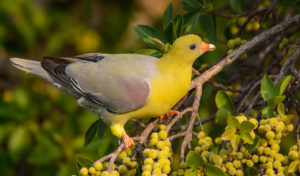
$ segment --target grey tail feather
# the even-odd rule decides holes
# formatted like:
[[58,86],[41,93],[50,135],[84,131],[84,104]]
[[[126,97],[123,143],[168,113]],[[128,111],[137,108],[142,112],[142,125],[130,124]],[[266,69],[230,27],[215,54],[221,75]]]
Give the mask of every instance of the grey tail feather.
[[51,82],[53,82],[52,78],[49,75],[42,67],[41,64],[41,62],[37,61],[29,60],[18,58],[10,58],[10,62],[11,61],[13,66],[23,71],[31,73],[39,76]]

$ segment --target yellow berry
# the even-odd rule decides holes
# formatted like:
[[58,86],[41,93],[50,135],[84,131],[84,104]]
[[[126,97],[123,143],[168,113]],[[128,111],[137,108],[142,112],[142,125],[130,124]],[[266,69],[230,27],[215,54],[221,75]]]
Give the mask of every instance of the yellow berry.
[[179,165],[179,168],[182,169],[186,169],[187,168],[187,164],[185,162],[181,162]]
[[157,158],[158,153],[157,152],[156,150],[152,149],[151,149],[148,154],[150,158],[154,159]]
[[247,40],[242,40],[241,44],[242,42],[242,46],[243,45],[247,43]]
[[243,157],[243,153],[239,152],[237,152],[235,156],[237,157],[235,158],[241,160]]
[[101,174],[101,176],[109,176],[110,175],[108,171],[103,171]]
[[194,150],[195,152],[200,153],[201,151],[201,147],[197,146],[194,148]]
[[229,55],[233,53],[235,51],[233,49],[229,49],[227,52],[227,55]]
[[272,131],[268,131],[266,134],[266,138],[270,140],[274,138],[275,136],[274,132]]
[[166,166],[162,168],[162,173],[166,174],[170,173],[171,169],[170,166]]
[[184,175],[185,171],[181,169],[180,168],[177,172],[178,175],[180,176]]
[[246,31],[248,31],[248,32],[252,30],[253,28],[252,24],[250,23],[249,22],[246,26]]
[[239,20],[237,22],[239,26],[244,26],[242,25],[246,22],[247,18],[246,17],[242,17],[237,19]]
[[89,171],[88,170],[87,168],[81,168],[80,171],[80,175],[83,176],[87,176]]
[[263,155],[261,156],[260,157],[260,161],[261,163],[265,163],[267,161],[267,157]]
[[160,163],[157,163],[157,162],[153,164],[153,168],[156,169],[160,169],[161,167]]
[[94,167],[90,167],[88,171],[90,175],[91,173],[91,175],[94,174],[95,174],[96,170]]
[[243,115],[239,116],[236,116],[236,118],[241,124],[242,122],[247,120],[247,117]]
[[232,35],[236,35],[239,31],[239,28],[237,26],[233,25],[234,26],[231,26],[230,30],[232,34]]
[[215,165],[220,165],[223,161],[223,159],[219,156],[217,155],[213,157],[213,161]]
[[125,158],[126,156],[127,158],[127,152],[125,151],[124,151],[120,152],[120,154],[118,156],[119,159],[121,160]]
[[162,149],[163,148],[165,144],[164,141],[158,141],[156,145],[156,146],[158,149]]
[[144,160],[144,164],[147,165],[147,164],[152,165],[153,163],[154,162],[152,158],[147,158]]
[[220,137],[216,137],[218,138],[215,138],[215,143],[218,145],[222,144],[222,141]]
[[241,39],[238,37],[237,36],[234,40],[234,42],[236,45],[240,45],[241,43]]
[[288,124],[287,126],[287,130],[290,132],[294,130],[294,128],[293,124]]
[[142,169],[144,171],[150,171],[151,173],[152,169],[152,165],[147,164],[143,166]]
[[124,165],[129,166],[130,166],[130,164],[131,162],[129,157],[127,157],[123,159],[122,162]]
[[158,139],[151,139],[149,143],[151,146],[155,146],[158,142]]
[[290,160],[294,160],[298,158],[299,158],[299,154],[298,151],[290,151],[288,155],[288,156]]
[[171,142],[167,140],[163,141],[165,142],[165,146],[170,147],[171,147]]
[[258,121],[254,118],[250,118],[252,119],[247,120],[254,125],[255,129],[258,127]]
[[235,175],[236,173],[236,169],[232,167],[228,169],[228,173],[231,175]]
[[255,163],[256,163],[260,160],[259,159],[258,155],[253,155],[252,157],[252,161]]
[[161,175],[161,169],[154,169],[152,173],[152,174]]
[[235,160],[233,161],[233,165],[235,168],[239,168],[241,166],[241,162],[239,160]]
[[277,169],[281,167],[281,162],[279,161],[274,161],[273,166],[276,170]]
[[166,126],[162,124],[159,126],[160,131],[161,130],[165,130],[166,128]]
[[271,149],[277,152],[279,152],[280,148],[279,144],[273,144],[271,147]]
[[257,148],[257,152],[259,155],[263,154],[264,150],[264,147],[260,146]]
[[150,150],[151,149],[147,148],[145,149],[144,149],[143,153],[144,157],[148,157],[150,155],[148,155]]
[[247,166],[251,168],[251,166],[252,168],[254,164],[252,160],[247,160],[246,162]]
[[273,176],[274,174],[274,170],[272,169],[268,169],[267,168],[266,173],[268,176]]
[[269,147],[265,147],[264,150],[264,154],[269,155],[271,153],[271,149]]
[[94,165],[94,167],[97,171],[101,171],[101,170],[103,167],[102,163],[97,161]]
[[269,119],[269,124],[273,127],[275,127],[276,126],[278,121],[277,118],[273,118]]
[[132,161],[130,164],[130,167],[134,169],[137,168],[138,164],[136,161]]
[[153,132],[151,135],[151,139],[158,139],[158,133],[157,132]]
[[198,134],[200,138],[204,138],[205,137],[205,133],[202,131],[198,133]]
[[272,169],[273,167],[273,163],[272,162],[268,162],[265,164],[265,168],[268,169]]
[[234,167],[233,166],[232,162],[227,162],[225,165],[227,169]]
[[158,154],[158,159],[164,159],[168,158],[168,152],[164,151],[160,151]]
[[112,172],[111,170],[110,176],[120,176],[119,172],[115,170],[113,170]]
[[244,174],[242,170],[237,170],[236,172],[236,176],[243,176]]
[[271,126],[269,124],[265,124],[264,126],[264,130],[267,132],[271,130]]
[[147,171],[143,171],[145,172],[142,172],[142,176],[151,176],[151,172]]
[[231,39],[229,40],[228,40],[227,44],[228,48],[233,49],[235,46],[235,40]]
[[259,22],[254,22],[253,24],[253,28],[254,30],[258,30],[260,27],[260,26]]
[[163,130],[162,129],[159,133],[159,138],[163,140],[167,138],[167,132]]
[[95,176],[101,176],[101,171],[96,171],[95,174]]

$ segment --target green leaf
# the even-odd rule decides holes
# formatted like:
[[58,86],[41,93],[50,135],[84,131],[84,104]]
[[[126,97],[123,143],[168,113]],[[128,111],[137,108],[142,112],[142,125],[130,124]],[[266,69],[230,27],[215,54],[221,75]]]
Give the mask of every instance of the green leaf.
[[240,128],[240,124],[238,120],[234,117],[233,116],[229,116],[227,119],[227,125],[231,128],[235,130]]
[[181,4],[182,9],[183,9],[189,12],[197,12],[201,13],[205,12],[204,6],[203,6],[202,2],[199,1],[201,0],[183,0]]
[[105,123],[101,120],[103,119],[99,119],[95,121],[89,128],[86,133],[85,138],[85,146],[87,146],[92,140],[97,133],[100,138],[103,137],[106,127]]
[[249,168],[247,166],[246,171],[246,173],[249,175],[253,176],[257,176],[258,175],[258,171],[257,168],[253,167]]
[[292,77],[291,75],[287,75],[283,77],[282,77],[278,83],[276,87],[277,96],[278,95],[282,95],[284,92],[290,81],[290,80]]
[[156,38],[163,42],[164,43],[166,43],[167,40],[166,39],[162,33],[148,26],[142,25],[138,25],[133,27],[134,29],[137,33],[144,41],[150,48],[155,49],[161,49],[157,47],[153,41],[152,38]]
[[174,32],[173,36],[174,35],[173,39],[175,40],[175,39],[179,38],[182,33],[183,29],[183,19],[182,15],[178,14],[179,15],[176,15],[173,21],[173,28]]
[[187,166],[191,167],[196,169],[202,166],[203,164],[203,160],[200,154],[193,151],[192,151],[188,152],[188,153],[186,157],[186,160]]
[[235,136],[236,130],[231,128],[227,128],[221,136],[221,139],[227,141],[228,140],[232,140]]
[[184,176],[200,176],[199,170],[198,170],[191,168],[189,169],[187,169],[184,174]]
[[101,120],[97,123],[99,124],[97,135],[100,139],[104,136],[105,131],[107,128],[107,127],[103,120],[102,119],[98,119]]
[[244,141],[245,143],[252,144],[254,143],[254,141],[249,133],[244,133],[244,132],[240,134],[240,136]]
[[273,97],[276,96],[276,89],[272,81],[269,77],[269,76],[265,74],[261,82],[261,93],[264,100],[267,101]]
[[79,169],[83,167],[89,168],[89,167],[93,165],[93,161],[92,161],[88,158],[82,155],[76,155],[75,159],[77,171],[79,174]]
[[300,2],[297,2],[295,6],[295,10],[296,14],[299,14],[300,12]]
[[216,19],[215,15],[211,14],[207,15],[200,15],[199,18],[199,23],[202,30],[203,31],[204,31],[210,43],[215,43],[216,41]]
[[277,106],[277,109],[278,113],[281,117],[285,116],[285,107],[283,103],[279,103]]
[[274,107],[278,104],[284,101],[286,97],[285,95],[280,95],[282,96],[277,96],[270,98],[267,102],[268,106],[273,107]]
[[164,31],[166,27],[169,23],[171,23],[173,16],[173,6],[171,1],[165,10],[163,18],[163,27]]
[[230,98],[229,97],[224,91],[220,90],[219,90],[216,95],[215,100],[216,105],[218,109],[219,109],[223,107],[227,109],[231,114],[234,114],[235,113],[235,109],[233,104]]
[[45,134],[41,133],[37,133],[36,136],[36,143],[30,153],[27,159],[28,162],[32,164],[39,165],[44,165],[53,163],[55,160],[59,159],[62,155],[62,151],[60,147],[55,143],[54,143],[52,139],[51,139]]
[[246,144],[246,149],[247,149],[249,153],[251,153],[259,147],[260,141],[260,137],[256,135],[255,139],[254,140],[253,144],[248,144],[250,143]]
[[186,14],[183,17],[185,33],[189,34],[194,33],[192,34],[196,34],[195,30],[197,25],[198,25],[198,24],[200,13],[191,12]]
[[238,135],[234,135],[233,139],[230,141],[232,146],[235,151],[237,151],[239,143],[240,143],[240,136]]
[[296,1],[297,0],[280,0],[278,1],[280,5],[282,5],[286,7],[290,7],[294,5]]
[[240,129],[242,133],[247,133],[251,132],[254,128],[255,127],[252,123],[247,121],[243,121],[240,125]]
[[205,164],[204,170],[206,175],[209,176],[225,176],[225,173],[219,168],[213,165],[209,164],[207,164],[206,166]]
[[226,108],[222,107],[219,109],[218,110],[216,114],[216,118],[215,120],[217,124],[224,126],[227,124],[227,119],[231,114]]
[[289,164],[288,171],[288,173],[292,173],[296,172],[299,167],[300,161],[300,159],[296,159],[298,160],[295,160]]
[[163,54],[163,53],[157,50],[153,49],[141,49],[143,50],[139,50],[135,53],[138,54],[139,54],[151,56],[158,57],[158,58],[162,56]]
[[245,0],[229,0],[229,1],[231,8],[237,12],[242,12],[243,11],[244,1]]
[[275,116],[272,110],[268,105],[267,107],[263,108],[262,113],[263,116],[267,118],[271,118]]

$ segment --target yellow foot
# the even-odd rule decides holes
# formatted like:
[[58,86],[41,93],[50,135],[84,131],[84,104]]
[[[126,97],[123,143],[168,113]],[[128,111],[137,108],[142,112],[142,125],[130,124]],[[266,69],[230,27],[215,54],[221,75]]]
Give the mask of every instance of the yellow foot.
[[126,133],[123,133],[122,136],[123,140],[125,144],[125,149],[131,148],[134,144],[134,143],[133,139],[129,137]]
[[[172,114],[179,114],[179,111],[171,110],[169,110],[165,115],[165,119],[168,120],[169,116]],[[164,115],[160,116],[160,122],[162,122],[164,118]]]

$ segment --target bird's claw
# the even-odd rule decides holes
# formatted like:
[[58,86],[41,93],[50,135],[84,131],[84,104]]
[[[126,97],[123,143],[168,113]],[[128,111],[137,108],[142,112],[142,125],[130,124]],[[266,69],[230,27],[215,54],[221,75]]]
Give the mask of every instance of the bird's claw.
[[[165,115],[165,119],[168,120],[169,116],[172,114],[179,114],[179,111],[173,110],[169,110]],[[164,118],[164,115],[160,116],[160,122],[162,122]]]
[[125,150],[126,149],[133,147],[134,143],[133,139],[129,137],[125,132],[122,136],[125,146]]

